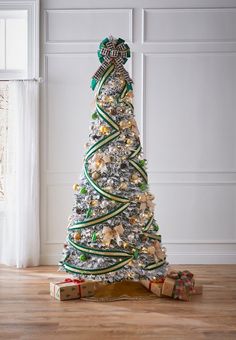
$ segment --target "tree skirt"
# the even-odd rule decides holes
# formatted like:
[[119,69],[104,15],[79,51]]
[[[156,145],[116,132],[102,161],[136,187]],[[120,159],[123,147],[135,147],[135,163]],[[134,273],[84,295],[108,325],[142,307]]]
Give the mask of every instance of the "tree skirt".
[[94,296],[86,298],[82,298],[81,300],[92,301],[104,302],[124,300],[137,300],[156,299],[159,297],[146,289],[140,282],[126,281],[119,282],[110,284],[102,284],[96,291]]

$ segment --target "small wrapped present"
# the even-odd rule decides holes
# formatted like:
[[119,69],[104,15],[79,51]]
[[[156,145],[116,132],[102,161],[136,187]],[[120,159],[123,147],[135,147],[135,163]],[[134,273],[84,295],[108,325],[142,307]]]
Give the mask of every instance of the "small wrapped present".
[[75,299],[80,299],[78,298],[93,296],[97,287],[97,282],[74,279],[66,278],[64,281],[60,282],[51,282],[50,285],[50,295],[56,299],[61,301]]
[[164,280],[164,278],[159,278],[161,279],[153,280],[140,280],[141,284],[147,288],[150,291],[156,295],[160,297],[162,296],[162,288]]
[[168,273],[164,281],[162,288],[162,293],[164,296],[168,296],[173,298],[176,299],[187,301],[189,301],[192,294],[194,290],[194,286],[195,282],[193,276],[193,274],[187,270],[183,271],[172,271]]

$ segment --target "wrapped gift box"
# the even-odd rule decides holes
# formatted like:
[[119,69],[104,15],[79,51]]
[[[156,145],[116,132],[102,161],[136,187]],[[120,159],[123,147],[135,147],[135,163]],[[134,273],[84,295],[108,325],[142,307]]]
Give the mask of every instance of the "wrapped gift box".
[[142,280],[140,281],[142,284],[144,286],[150,291],[156,295],[160,297],[162,296],[162,288],[164,280],[165,279],[162,279],[158,280]]
[[200,285],[195,285],[194,277],[192,273],[186,270],[182,272],[171,271],[166,277],[158,280],[142,280],[140,281],[148,290],[152,292],[156,295],[160,297],[169,297],[185,301],[189,301],[192,295],[201,295],[204,288]]
[[195,280],[194,279],[193,274],[187,270],[186,270],[182,272],[172,271],[168,273],[164,281],[162,288],[162,295],[185,301],[189,301],[191,296],[192,294],[193,296]]
[[50,295],[56,299],[61,301],[74,299],[78,299],[84,297],[89,297],[94,295],[96,288],[97,290],[98,282],[80,280],[74,279],[66,279],[62,282],[51,282],[50,285]]

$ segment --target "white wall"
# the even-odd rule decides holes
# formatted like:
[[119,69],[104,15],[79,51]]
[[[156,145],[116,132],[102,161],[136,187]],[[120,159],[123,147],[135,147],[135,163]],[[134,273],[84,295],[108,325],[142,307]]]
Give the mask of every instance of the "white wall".
[[236,263],[236,211],[235,207],[236,189],[235,119],[236,99],[236,1],[198,0],[116,0],[112,1],[106,0],[43,0],[41,4],[42,30],[41,47],[42,75],[45,80],[42,86],[41,115],[41,259],[42,264],[55,264],[59,258],[66,233],[67,218],[70,214],[74,198],[71,186],[76,183],[82,168],[83,146],[87,140],[93,94],[89,86],[91,77],[99,65],[96,53],[100,41],[110,34],[126,39],[132,50],[132,59],[128,66],[135,83],[135,109],[142,136],[143,145],[149,164],[150,187],[156,196],[156,213],[164,243],[167,247],[171,263]]

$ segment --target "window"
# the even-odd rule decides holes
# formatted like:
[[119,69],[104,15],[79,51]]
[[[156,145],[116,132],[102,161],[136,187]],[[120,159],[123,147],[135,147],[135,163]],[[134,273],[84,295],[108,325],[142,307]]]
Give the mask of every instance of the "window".
[[16,1],[12,0],[4,1],[0,1],[0,213],[5,196],[5,185],[6,163],[7,155],[6,151],[8,124],[8,84],[7,80],[35,78],[39,78],[38,71],[38,40],[39,0]]
[[2,2],[0,1],[0,80],[22,79],[33,78],[38,78],[38,24],[39,2],[38,0],[19,1],[14,1],[10,0]]
[[21,72],[23,77],[27,72],[27,11],[23,10],[18,11],[0,11],[0,45],[1,43],[0,52],[0,68],[2,72]]

